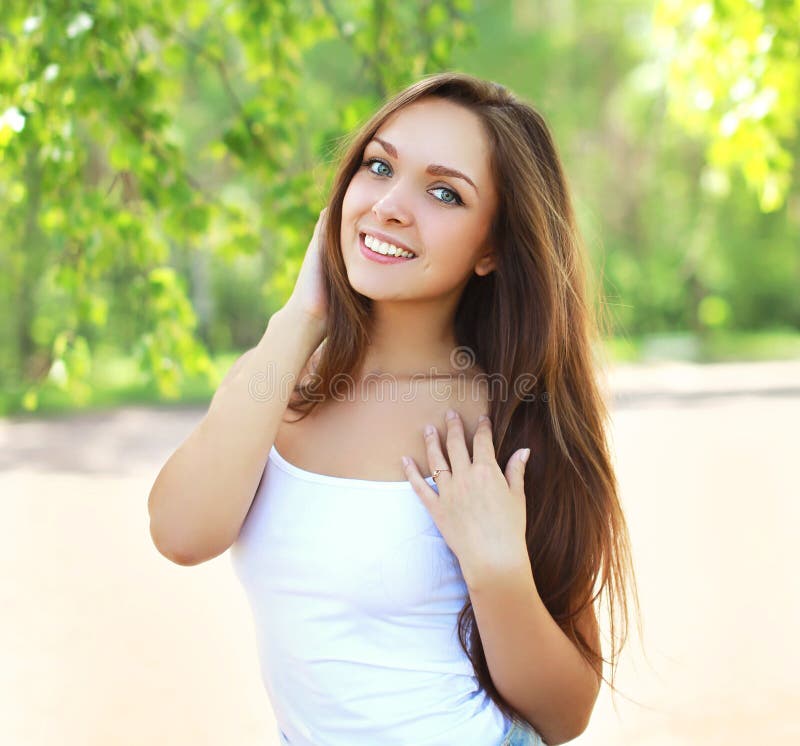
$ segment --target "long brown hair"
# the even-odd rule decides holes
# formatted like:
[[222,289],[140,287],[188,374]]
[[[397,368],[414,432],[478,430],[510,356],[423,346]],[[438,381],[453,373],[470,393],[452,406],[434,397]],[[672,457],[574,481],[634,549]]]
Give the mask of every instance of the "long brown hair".
[[[349,285],[340,243],[343,198],[352,177],[359,169],[366,145],[389,116],[425,96],[441,97],[466,107],[481,119],[490,142],[491,172],[500,198],[491,229],[497,268],[485,276],[472,275],[461,296],[454,320],[457,345],[468,347],[484,373],[511,383],[527,376],[526,394],[513,387],[512,395],[491,400],[490,413],[497,459],[502,468],[517,448],[531,447],[531,457],[524,474],[527,509],[526,542],[537,589],[550,614],[588,662],[602,676],[603,662],[610,663],[612,691],[617,659],[628,635],[627,579],[638,605],[627,527],[618,497],[618,488],[606,438],[608,411],[597,378],[601,333],[608,320],[591,303],[585,256],[566,182],[554,142],[540,113],[499,84],[456,72],[428,75],[393,97],[344,144],[329,199],[322,262],[329,303],[327,335],[314,370],[314,393],[300,381],[288,407],[306,416],[320,402],[337,394],[336,380],[360,370],[367,346],[371,301]],[[515,720],[525,719],[499,694],[491,679],[469,597],[457,618],[461,646],[471,661],[479,684],[505,715]],[[595,653],[574,622],[605,591],[611,630],[611,653],[609,659]]]

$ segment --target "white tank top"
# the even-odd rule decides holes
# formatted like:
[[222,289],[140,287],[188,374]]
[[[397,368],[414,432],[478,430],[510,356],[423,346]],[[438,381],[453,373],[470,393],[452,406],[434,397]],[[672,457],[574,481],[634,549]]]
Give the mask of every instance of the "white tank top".
[[[409,481],[374,481],[315,474],[290,464],[272,446],[257,493],[230,554],[235,573],[245,589],[254,620],[262,678],[279,726],[281,743],[296,746],[490,746],[501,743],[512,724],[484,692],[480,691],[470,662],[459,645],[456,628],[457,616],[467,597],[467,588],[456,559]],[[431,476],[425,480],[436,490]]]

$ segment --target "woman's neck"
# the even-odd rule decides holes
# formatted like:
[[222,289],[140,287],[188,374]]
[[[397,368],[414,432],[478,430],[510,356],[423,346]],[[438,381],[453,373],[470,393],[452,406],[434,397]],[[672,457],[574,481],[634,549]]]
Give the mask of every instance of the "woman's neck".
[[451,319],[437,318],[429,309],[398,303],[390,307],[381,303],[380,312],[373,316],[369,334],[370,343],[365,353],[362,371],[366,373],[379,373],[398,377],[425,376],[436,376],[459,371],[458,348]]

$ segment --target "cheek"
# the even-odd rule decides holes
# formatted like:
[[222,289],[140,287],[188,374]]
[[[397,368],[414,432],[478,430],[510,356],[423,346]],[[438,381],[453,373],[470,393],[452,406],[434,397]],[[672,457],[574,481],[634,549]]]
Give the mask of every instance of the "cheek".
[[350,184],[347,189],[343,197],[340,236],[343,246],[346,241],[351,239],[354,229],[354,225],[363,212],[359,206],[357,185],[351,180]]
[[437,222],[435,229],[430,231],[426,237],[426,245],[431,255],[435,256],[454,269],[465,270],[470,267],[478,250],[476,226],[464,220],[451,219]]
[[370,191],[358,174],[351,179],[343,199],[343,215],[356,215],[362,212],[368,205],[370,198],[374,201],[375,196],[374,190],[370,196]]

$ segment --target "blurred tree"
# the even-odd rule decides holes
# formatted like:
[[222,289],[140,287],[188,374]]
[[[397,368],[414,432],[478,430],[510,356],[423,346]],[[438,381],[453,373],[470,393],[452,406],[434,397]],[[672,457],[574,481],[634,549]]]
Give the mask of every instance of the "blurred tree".
[[798,121],[800,117],[800,0],[717,0],[711,3],[692,0],[658,0],[655,13],[656,43],[669,67],[669,114],[692,134],[701,136],[707,143],[706,156],[709,167],[703,177],[712,189],[728,193],[731,170],[741,171],[747,184],[757,193],[761,210],[774,211],[783,205],[791,184],[794,160],[791,150],[796,143]]
[[[110,2],[25,3],[7,0],[0,7],[0,299],[0,383],[5,393],[27,381],[27,406],[33,409],[42,386],[61,386],[78,401],[90,397],[84,376],[107,344],[132,354],[166,397],[179,394],[186,374],[218,380],[206,353],[251,346],[291,289],[329,182],[336,147],[389,93],[422,74],[452,67],[502,82],[542,110],[557,139],[602,290],[621,334],[800,326],[799,186],[790,179],[800,143],[792,127],[797,118],[796,53],[798,26],[792,24],[798,1],[702,4],[645,0],[487,0],[391,4],[377,0],[236,1]],[[718,128],[731,110],[740,121],[731,135]],[[703,57],[696,46],[715,38],[721,47]],[[757,89],[740,82],[746,61]],[[772,101],[764,117],[755,102]],[[696,58],[693,78],[684,61]]]
[[[694,0],[658,0],[654,15],[655,52],[666,71],[667,115],[703,147],[702,167],[691,185],[698,216],[686,234],[685,255],[678,272],[689,291],[689,326],[704,337],[717,329],[799,325],[800,315],[796,289],[800,282],[800,256],[796,236],[792,239],[786,200],[800,201],[792,182],[799,142],[797,124],[800,113],[800,0],[717,0],[711,3]],[[753,214],[735,186],[740,179],[756,197],[760,212],[775,214],[772,220]]]
[[[576,204],[577,214],[616,334],[633,335],[692,331],[703,336],[720,329],[799,328],[800,324],[800,255],[797,238],[800,221],[800,186],[793,182],[784,206],[763,215],[748,191],[742,169],[731,168],[728,176],[706,162],[706,133],[690,132],[666,112],[681,88],[673,89],[669,59],[654,40],[662,32],[654,17],[655,3],[645,0],[615,0],[606,4],[585,0],[487,0],[475,3],[474,23],[479,30],[477,46],[469,51],[455,50],[454,63],[467,71],[501,81],[532,102],[547,118],[558,144]],[[800,139],[784,138],[784,146],[797,155]],[[799,38],[800,30],[787,28],[785,38]]]
[[[4,0],[0,14],[0,287],[8,311],[0,320],[1,384],[6,390],[26,380],[23,405],[35,410],[43,385],[62,386],[78,404],[92,397],[86,382],[96,344],[113,343],[131,352],[165,397],[178,397],[185,374],[203,375],[215,386],[219,377],[198,334],[198,308],[202,332],[229,337],[214,322],[207,302],[208,258],[233,261],[238,257],[268,255],[267,267],[281,267],[264,289],[265,319],[291,288],[323,200],[327,173],[314,173],[315,164],[328,161],[332,146],[370,113],[389,92],[447,64],[454,43],[470,39],[469,0],[390,2],[383,0],[313,1],[211,0],[40,2]],[[323,137],[308,122],[320,87],[305,86],[304,59],[332,42],[361,69],[360,86],[328,93],[331,114]]]

